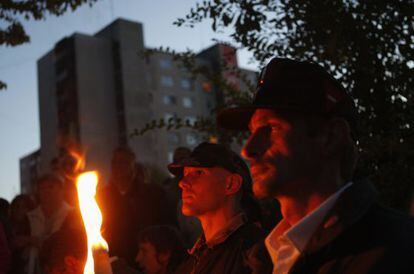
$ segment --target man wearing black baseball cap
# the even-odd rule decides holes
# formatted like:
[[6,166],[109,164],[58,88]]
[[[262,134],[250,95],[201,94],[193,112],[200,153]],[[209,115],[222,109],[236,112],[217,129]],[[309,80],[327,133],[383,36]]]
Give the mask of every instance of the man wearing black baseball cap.
[[414,220],[397,214],[382,206],[376,201],[374,188],[367,182],[352,182],[357,156],[355,141],[357,137],[356,112],[352,98],[336,80],[317,64],[297,61],[289,59],[273,58],[262,72],[254,99],[251,105],[229,108],[220,112],[217,118],[218,124],[224,128],[236,130],[250,130],[250,135],[241,154],[250,162],[254,194],[259,197],[273,197],[280,201],[283,219],[266,238],[266,245],[273,262],[273,273],[414,273]]
[[264,234],[260,228],[249,220],[243,210],[243,203],[248,200],[251,192],[251,179],[249,169],[241,157],[222,144],[202,143],[194,149],[190,155],[179,162],[170,164],[167,169],[181,179],[179,185],[182,190],[182,211],[184,215],[197,217],[202,225],[203,232],[190,251],[190,255],[187,260],[183,262],[176,272],[181,274],[192,273],[271,273],[271,263],[263,244]]

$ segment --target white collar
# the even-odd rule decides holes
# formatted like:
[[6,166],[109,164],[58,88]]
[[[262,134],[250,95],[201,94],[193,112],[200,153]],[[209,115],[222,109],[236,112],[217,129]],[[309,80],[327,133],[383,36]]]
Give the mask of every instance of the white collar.
[[351,186],[353,182],[349,182],[333,194],[309,214],[303,218],[296,224],[294,226],[290,226],[286,221],[282,220],[271,232],[267,237],[265,241],[267,247],[270,252],[270,249],[277,250],[279,246],[278,242],[282,239],[291,243],[299,252],[303,252],[303,251],[311,237],[323,220],[328,212],[335,204],[337,200],[344,190]]

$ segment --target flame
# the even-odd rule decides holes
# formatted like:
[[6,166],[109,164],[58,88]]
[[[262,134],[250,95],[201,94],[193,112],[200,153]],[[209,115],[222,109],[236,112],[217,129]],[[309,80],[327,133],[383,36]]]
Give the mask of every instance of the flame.
[[83,221],[87,236],[87,242],[88,248],[87,255],[87,259],[84,270],[84,274],[94,274],[94,263],[92,254],[92,250],[101,249],[108,251],[108,244],[102,236],[100,231],[102,223],[102,215],[98,205],[95,199],[96,189],[98,182],[98,177],[97,172],[91,171],[93,172],[84,172],[77,177],[77,187],[80,209]]
[[84,169],[85,165],[85,159],[84,155],[77,151],[73,150],[69,150],[69,155],[73,157],[75,159],[76,163],[74,168],[74,172],[77,173]]

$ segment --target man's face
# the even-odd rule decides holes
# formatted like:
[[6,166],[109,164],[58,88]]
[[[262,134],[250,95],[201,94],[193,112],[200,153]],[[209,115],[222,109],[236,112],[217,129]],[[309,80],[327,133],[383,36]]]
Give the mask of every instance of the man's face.
[[69,154],[64,154],[59,160],[59,168],[65,178],[71,180],[75,179],[77,171],[77,161],[74,157]]
[[309,137],[305,121],[295,116],[279,115],[274,110],[258,109],[253,115],[249,123],[250,136],[242,151],[242,156],[250,162],[253,181],[253,191],[257,197],[277,197],[281,195],[289,195],[289,193],[296,191],[303,191],[309,178],[316,175],[319,168],[320,156],[316,139]]
[[41,182],[38,184],[38,195],[40,204],[45,205],[57,206],[63,199],[63,191],[62,187],[59,182],[47,181],[48,180]]
[[231,173],[225,169],[220,167],[205,168],[201,167],[184,167],[184,172],[182,180],[180,181],[179,186],[182,190],[182,211],[185,216],[198,216],[220,209],[226,198],[225,187],[226,189],[226,180]]
[[135,260],[140,266],[140,267],[145,274],[154,274],[163,273],[163,269],[164,271],[166,267],[161,261],[162,261],[153,244],[149,242],[141,242],[139,245],[139,249],[136,257]]
[[112,176],[115,184],[119,186],[123,190],[127,190],[131,183],[134,178],[135,172],[135,162],[133,157],[127,153],[123,152],[115,152],[111,162]]

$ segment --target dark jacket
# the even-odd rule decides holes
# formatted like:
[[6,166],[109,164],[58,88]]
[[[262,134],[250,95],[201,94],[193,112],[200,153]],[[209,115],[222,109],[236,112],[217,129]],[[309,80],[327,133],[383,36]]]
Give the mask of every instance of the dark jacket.
[[165,209],[169,206],[166,203],[165,193],[159,186],[154,184],[140,184],[136,183],[130,191],[122,196],[111,182],[106,188],[102,189],[98,195],[98,202],[103,214],[103,235],[109,245],[109,250],[110,256],[117,256],[123,258],[130,264],[134,264],[134,260],[138,250],[138,246],[136,238],[139,231],[149,226],[156,225],[172,224],[172,220],[174,216],[168,216]]
[[382,206],[376,201],[375,191],[372,185],[366,182],[359,182],[354,184],[345,190],[309,242],[304,253],[293,266],[289,273],[294,274],[369,274],[414,274],[414,219],[408,216]]
[[272,266],[269,255],[265,249],[263,240],[265,236],[260,228],[256,225],[246,221],[245,216],[240,215],[231,221],[231,224],[210,242],[206,243],[203,234],[199,239],[191,250],[189,251],[190,255],[178,268],[175,273],[180,274],[192,273],[193,274],[220,274],[267,273],[271,273]]

